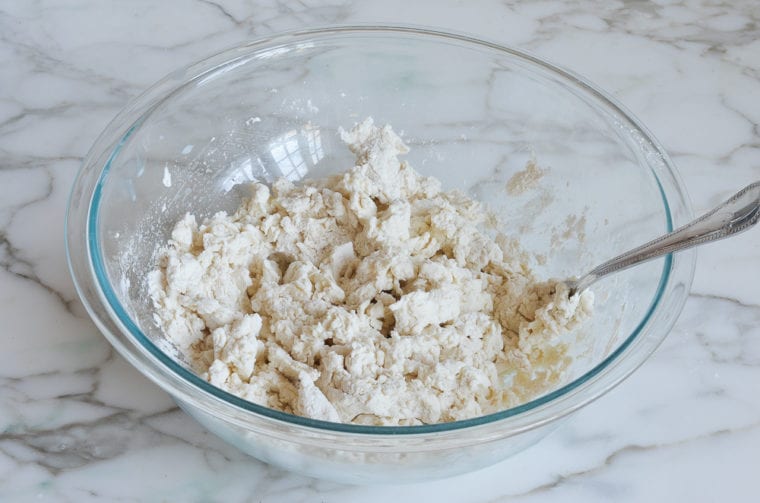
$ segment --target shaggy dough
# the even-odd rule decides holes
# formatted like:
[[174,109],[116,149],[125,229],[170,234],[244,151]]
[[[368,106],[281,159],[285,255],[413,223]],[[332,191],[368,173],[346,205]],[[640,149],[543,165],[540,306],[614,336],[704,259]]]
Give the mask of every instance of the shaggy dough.
[[555,385],[570,361],[562,337],[590,314],[594,297],[588,291],[570,298],[562,283],[538,283],[517,244],[502,234],[491,237],[481,230],[487,215],[480,204],[458,191],[442,192],[439,180],[422,176],[397,157],[409,150],[389,126],[377,128],[369,118],[341,136],[356,156],[356,165],[342,175],[295,184],[280,178],[270,187],[254,182],[250,196],[234,214],[218,213],[200,224],[189,214],[176,224],[168,244],[160,250],[159,267],[148,276],[156,321],[168,338],[186,356],[196,371],[214,385],[253,402],[282,411],[328,421],[378,425],[430,424],[476,417],[523,403]]

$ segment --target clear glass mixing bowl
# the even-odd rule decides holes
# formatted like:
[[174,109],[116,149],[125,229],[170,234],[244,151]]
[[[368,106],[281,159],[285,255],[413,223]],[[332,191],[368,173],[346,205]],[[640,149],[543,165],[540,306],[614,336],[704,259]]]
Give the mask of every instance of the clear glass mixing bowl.
[[[156,246],[165,243],[171,226],[187,211],[202,216],[235,208],[246,194],[246,183],[285,177],[295,181],[347,169],[354,160],[335,132],[368,116],[402,131],[412,150],[407,159],[420,172],[440,178],[446,188],[461,188],[499,214],[505,232],[517,236],[526,249],[546,258],[536,268],[541,277],[578,275],[597,263],[690,220],[689,202],[673,165],[657,141],[621,106],[583,79],[528,54],[470,37],[415,28],[362,26],[319,29],[271,37],[240,46],[173,73],[129,104],[102,133],[83,163],[71,195],[67,219],[67,247],[71,272],[83,302],[103,334],[132,365],[172,395],[182,408],[217,435],[257,458],[304,474],[347,482],[397,482],[442,477],[486,466],[523,449],[548,433],[558,420],[601,396],[644,362],[670,330],[685,301],[693,275],[694,253],[684,252],[622,273],[595,286],[597,312],[584,331],[573,335],[575,360],[565,382],[529,403],[491,415],[452,423],[403,427],[377,427],[330,423],[289,415],[248,402],[217,389],[189,371],[155,327],[145,283],[146,273],[155,267]],[[508,181],[533,158],[545,172],[535,187],[525,191],[507,190]]]

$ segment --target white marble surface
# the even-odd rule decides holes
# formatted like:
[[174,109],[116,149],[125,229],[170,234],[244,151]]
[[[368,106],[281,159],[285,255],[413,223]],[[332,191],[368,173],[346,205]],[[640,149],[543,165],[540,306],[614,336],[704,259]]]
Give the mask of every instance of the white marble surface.
[[646,123],[672,154],[699,211],[709,208],[736,189],[760,178],[760,5],[756,1],[598,2],[463,2],[388,0],[381,2],[235,0],[229,1],[187,0],[119,2],[72,0],[0,2],[0,342],[0,501],[382,501],[628,501],[757,501],[760,453],[760,229],[700,250],[693,292],[673,332],[651,360],[621,386],[587,408],[538,445],[511,459],[482,471],[442,481],[407,486],[349,487],[320,482],[279,471],[245,456],[203,431],[164,394],[116,355],[84,313],[68,276],[63,247],[63,215],[68,192],[81,158],[109,119],[133,96],[173,68],[253,37],[292,28],[351,22],[405,22],[466,31],[535,52],[584,75],[615,95]]

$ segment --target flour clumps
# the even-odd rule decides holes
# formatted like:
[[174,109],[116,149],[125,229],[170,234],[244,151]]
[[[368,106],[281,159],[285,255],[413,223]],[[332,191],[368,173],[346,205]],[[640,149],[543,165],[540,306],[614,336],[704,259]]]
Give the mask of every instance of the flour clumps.
[[398,157],[409,149],[390,127],[376,127],[370,118],[341,135],[356,157],[355,166],[340,175],[295,184],[285,179],[251,185],[251,195],[233,215],[221,212],[199,223],[190,213],[177,223],[167,244],[160,249],[158,267],[147,276],[157,324],[198,373],[210,383],[243,398],[277,410],[326,421],[376,425],[430,424],[473,418],[523,403],[555,386],[570,362],[563,337],[591,314],[593,297],[590,291],[570,297],[564,283],[539,282],[530,271],[516,241],[500,234],[490,235],[482,230],[488,214],[480,204],[459,191],[444,191],[436,178],[422,176]]
[[506,183],[506,189],[509,195],[520,195],[536,187],[541,179],[545,174],[546,170],[539,167],[535,161],[536,160],[531,160],[526,165],[524,169],[515,173]]

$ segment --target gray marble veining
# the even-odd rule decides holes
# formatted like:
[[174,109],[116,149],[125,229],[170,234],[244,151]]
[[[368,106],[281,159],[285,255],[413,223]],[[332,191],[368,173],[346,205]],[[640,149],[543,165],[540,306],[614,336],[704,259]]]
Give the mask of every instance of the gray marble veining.
[[653,130],[677,163],[699,213],[760,176],[760,5],[755,1],[597,2],[501,2],[373,1],[187,0],[120,2],[71,1],[2,2],[0,14],[0,342],[0,500],[5,501],[386,501],[390,500],[491,501],[753,501],[760,462],[760,231],[700,249],[693,292],[671,335],[648,363],[618,388],[579,413],[546,440],[522,454],[479,472],[426,484],[366,488],[340,486],[285,473],[247,457],[206,432],[173,405],[171,400],[115,354],[88,318],[76,296],[65,262],[62,227],[67,195],[81,159],[104,126],[128,100],[170,70],[242,41],[283,30],[335,23],[403,22],[463,31],[529,50],[586,76],[619,99]]

